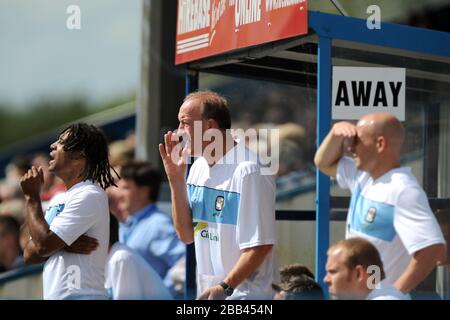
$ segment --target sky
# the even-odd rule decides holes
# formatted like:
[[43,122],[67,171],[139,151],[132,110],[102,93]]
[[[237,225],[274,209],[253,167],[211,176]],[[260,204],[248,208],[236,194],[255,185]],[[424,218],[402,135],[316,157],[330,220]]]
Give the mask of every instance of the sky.
[[[135,93],[138,86],[139,76],[142,0],[0,0],[0,103],[15,105],[19,109],[25,109],[36,101],[47,98],[61,98],[80,95],[86,97],[90,104],[103,103],[118,97]],[[70,5],[77,5],[81,11],[80,30],[69,30],[65,24],[72,14],[65,12]]]
[[[13,105],[17,108],[24,110],[31,105],[43,99],[82,96],[92,105],[105,103],[118,97],[128,96],[135,93],[138,87],[141,40],[142,0],[0,0],[0,104]],[[371,3],[379,4],[382,9],[382,19],[390,20],[402,12],[415,9],[425,3],[412,0],[381,1],[365,0],[341,0],[342,5],[354,16],[366,17],[365,7]],[[66,22],[70,15],[66,11],[69,5],[78,5],[81,11],[81,30],[69,30],[66,26]],[[336,11],[329,1],[324,0],[310,2],[312,10],[329,7]],[[427,5],[449,3],[449,0],[427,0]]]

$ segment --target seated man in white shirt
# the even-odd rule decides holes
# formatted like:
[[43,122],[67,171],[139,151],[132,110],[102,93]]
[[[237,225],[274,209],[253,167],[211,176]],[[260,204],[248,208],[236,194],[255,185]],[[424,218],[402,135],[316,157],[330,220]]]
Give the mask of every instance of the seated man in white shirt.
[[105,286],[108,292],[110,299],[119,300],[168,300],[172,298],[162,279],[158,274],[141,256],[125,245],[118,242],[118,220],[112,215],[110,215],[110,231],[109,254],[107,258],[105,270],[105,277],[106,281]]
[[329,294],[332,299],[361,300],[410,300],[409,295],[403,293],[395,287],[383,280],[385,276],[383,265],[378,250],[368,241],[362,238],[358,237],[340,241],[329,248],[326,269],[327,273],[324,279],[324,283],[329,286]]

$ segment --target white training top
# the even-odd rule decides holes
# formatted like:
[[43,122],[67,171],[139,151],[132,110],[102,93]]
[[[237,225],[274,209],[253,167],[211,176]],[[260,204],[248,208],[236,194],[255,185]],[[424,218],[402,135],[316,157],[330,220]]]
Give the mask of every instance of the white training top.
[[411,300],[410,296],[409,294],[405,294],[403,293],[391,284],[387,283],[385,279],[379,283],[379,287],[372,290],[366,298],[366,300]]
[[402,167],[391,170],[374,181],[368,173],[357,170],[353,159],[344,157],[339,160],[337,171],[337,180],[340,186],[351,190],[352,196],[347,218],[346,238],[361,237],[368,239],[378,249],[384,266],[387,282],[394,283],[404,271],[409,263],[412,255],[417,251],[434,244],[445,243],[440,227],[429,206],[427,196],[411,172],[410,168]]
[[56,195],[51,201],[44,218],[50,225],[50,229],[69,246],[83,234],[97,239],[99,243],[97,249],[87,255],[70,253],[62,249],[51,256],[44,265],[43,282],[44,299],[107,299],[107,294],[104,285],[104,270],[109,240],[109,211],[106,193],[98,186],[89,181],[85,181],[75,185],[66,192]]
[[[194,236],[197,264],[197,290],[199,294],[209,287],[219,284],[233,268],[238,260],[242,249],[271,244],[275,244],[275,184],[273,176],[261,175],[260,166],[256,161],[256,156],[249,151],[243,144],[238,144],[228,152],[220,162],[210,167],[204,158],[198,158],[192,165],[187,182],[188,196],[189,202],[192,212],[194,228]],[[274,294],[271,286],[278,272],[275,261],[274,251],[272,249],[259,268],[236,288],[230,299],[272,299]]]
[[105,286],[108,292],[109,297],[115,300],[170,300],[172,297],[160,276],[141,256],[125,245],[117,242],[112,247],[107,259],[105,274],[106,281]]

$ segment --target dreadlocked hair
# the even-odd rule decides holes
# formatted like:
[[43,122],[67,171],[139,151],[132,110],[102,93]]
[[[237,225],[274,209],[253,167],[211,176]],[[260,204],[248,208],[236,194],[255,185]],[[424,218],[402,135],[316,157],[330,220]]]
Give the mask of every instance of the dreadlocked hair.
[[84,123],[76,123],[65,128],[60,134],[60,136],[67,133],[67,135],[63,143],[63,147],[64,151],[68,152],[73,156],[79,156],[84,157],[86,161],[86,165],[81,175],[83,177],[83,181],[90,180],[100,185],[105,190],[111,186],[117,186],[111,173],[111,170],[120,178],[117,172],[110,165],[108,157],[108,147],[107,140],[103,132],[95,126]]

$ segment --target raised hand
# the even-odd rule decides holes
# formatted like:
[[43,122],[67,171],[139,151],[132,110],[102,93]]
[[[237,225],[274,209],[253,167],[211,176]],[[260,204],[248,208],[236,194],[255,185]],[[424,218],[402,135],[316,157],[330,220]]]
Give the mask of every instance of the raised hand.
[[356,126],[352,123],[344,121],[340,121],[342,122],[338,122],[333,125],[332,131],[335,137],[336,136],[346,138],[353,138],[357,135]]
[[164,140],[165,144],[159,144],[159,149],[166,173],[170,182],[177,179],[185,179],[187,156],[187,148],[182,146],[179,141],[179,137],[175,132],[170,131],[164,135]]
[[23,175],[20,181],[21,188],[25,196],[35,197],[39,197],[40,192],[43,184],[44,184],[44,175],[42,167],[37,168],[33,166],[29,171]]

